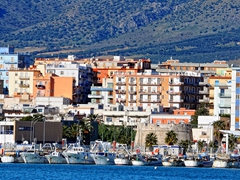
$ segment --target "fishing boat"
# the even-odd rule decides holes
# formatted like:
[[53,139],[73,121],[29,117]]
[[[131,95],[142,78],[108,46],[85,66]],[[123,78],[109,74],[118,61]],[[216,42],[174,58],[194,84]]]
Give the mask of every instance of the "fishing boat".
[[65,158],[67,163],[70,164],[94,164],[94,161],[88,148],[85,147],[78,143],[74,144],[70,144],[68,148],[64,151],[63,152],[62,154]]
[[132,165],[130,158],[131,156],[130,152],[127,149],[127,145],[125,144],[118,144],[117,147],[116,158],[114,159],[114,163],[117,165]]
[[91,156],[93,159],[95,163],[95,164],[100,165],[113,165],[115,164],[114,160],[116,157],[116,153],[113,149],[111,143],[107,142],[99,141],[101,140],[96,140],[91,150]]
[[213,164],[212,167],[217,168],[224,168],[229,167],[230,155],[226,153],[226,152],[225,148],[221,147],[220,147],[216,153],[216,157],[214,161],[213,160]]
[[54,147],[54,151],[49,154],[45,155],[46,158],[49,164],[65,164],[67,163],[66,159],[59,150],[56,146],[55,142],[53,145]]
[[48,163],[48,162],[45,156],[46,154],[52,151],[52,147],[51,144],[48,143],[46,144],[41,148],[43,149],[37,149],[36,150],[35,145],[34,143],[34,148],[32,149],[28,149],[25,151],[20,153],[20,155],[22,158],[25,164],[26,163]]
[[184,162],[183,159],[177,156],[173,156],[175,155],[171,156],[170,156],[163,158],[162,163],[163,166],[184,166]]

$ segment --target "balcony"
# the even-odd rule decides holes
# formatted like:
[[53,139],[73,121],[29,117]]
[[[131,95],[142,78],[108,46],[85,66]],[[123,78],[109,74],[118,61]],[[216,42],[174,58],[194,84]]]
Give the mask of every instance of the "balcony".
[[89,94],[88,97],[89,98],[102,99],[104,97],[100,94]]
[[199,102],[202,103],[209,103],[209,99],[199,99]]
[[173,95],[179,95],[183,92],[181,91],[168,91],[168,94]]
[[140,85],[143,86],[157,86],[161,85],[161,82],[155,83],[157,82],[151,82],[143,83],[145,82],[140,82]]
[[126,84],[126,82],[125,82],[120,81],[116,83],[116,85],[123,86],[127,85]]
[[130,87],[131,86],[135,86],[137,84],[136,81],[131,81],[133,82],[129,82]]
[[29,88],[29,84],[19,84],[19,87],[22,88]]
[[206,82],[199,82],[200,87],[201,86],[205,86],[209,84]]
[[169,103],[180,103],[185,102],[181,99],[179,100],[175,100],[171,99],[170,98]]
[[218,107],[223,108],[231,108],[231,104],[227,103],[220,103],[219,102]]
[[169,86],[180,86],[184,84],[183,82],[169,82]]
[[126,91],[124,90],[116,90],[116,94],[126,94]]
[[130,103],[136,103],[136,99],[131,99],[127,101]]
[[231,98],[231,94],[229,93],[219,93],[219,97],[222,98]]
[[139,99],[140,103],[161,103],[161,100],[159,99]]
[[19,79],[24,80],[29,80],[31,78],[28,76],[21,76],[23,75],[19,76]]
[[199,91],[199,94],[209,94],[209,92],[205,90],[201,91]]
[[136,94],[136,91],[132,90],[127,92],[130,94]]

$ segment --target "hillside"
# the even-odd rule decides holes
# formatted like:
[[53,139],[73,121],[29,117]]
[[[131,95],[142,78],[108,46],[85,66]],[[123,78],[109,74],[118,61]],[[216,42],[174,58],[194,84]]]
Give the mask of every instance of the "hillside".
[[0,45],[5,46],[9,44],[13,45],[17,48],[39,49],[32,54],[40,56],[48,56],[51,54],[59,56],[63,56],[70,53],[85,57],[104,55],[110,54],[137,57],[145,57],[150,58],[155,62],[166,60],[171,56],[182,61],[211,61],[217,59],[234,60],[240,58],[240,48],[239,44],[240,40],[238,36],[240,29],[239,19],[240,1],[234,0],[230,1],[224,0],[137,0],[133,1],[127,0],[104,0],[100,1],[94,0],[53,0],[49,1],[41,0],[12,0],[10,1],[3,1],[0,8]]

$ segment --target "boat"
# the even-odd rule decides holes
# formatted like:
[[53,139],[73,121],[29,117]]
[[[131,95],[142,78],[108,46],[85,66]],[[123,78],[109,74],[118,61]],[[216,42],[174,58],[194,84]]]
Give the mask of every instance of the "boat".
[[4,163],[14,163],[14,157],[13,156],[3,155],[1,158],[1,162]]
[[32,146],[34,146],[33,150],[32,148],[20,153],[20,155],[22,158],[25,164],[26,163],[48,163],[48,162],[45,156],[47,152],[48,154],[50,150],[51,151],[52,151],[52,147],[51,144],[48,143],[44,145],[40,150],[35,148],[35,144]]
[[117,148],[116,157],[114,160],[114,163],[117,165],[132,165],[132,163],[130,159],[131,155],[129,151],[127,149],[127,145],[125,144],[118,144]]
[[58,148],[57,148],[55,143],[53,144],[54,146],[54,151],[49,154],[45,155],[46,158],[49,164],[65,164],[67,163],[66,158],[61,154],[63,153],[59,152]]
[[[165,166],[182,166],[184,165],[183,158],[183,148],[179,147],[181,146],[171,145],[162,145],[164,146],[156,147],[155,148],[154,153],[156,151],[163,155],[162,161],[162,165]],[[159,149],[156,149],[157,148]]]
[[239,150],[238,149],[234,149],[232,153],[230,154],[230,158],[228,162],[228,167],[233,168],[239,168],[240,166],[240,157]]
[[100,165],[113,165],[115,164],[114,160],[116,157],[116,153],[112,148],[111,143],[107,142],[99,141],[101,140],[96,140],[91,150],[91,156],[93,159],[95,163],[95,164]]
[[171,156],[170,156],[163,158],[162,163],[163,166],[184,166],[184,162],[183,159],[177,156],[173,156],[175,155]]
[[225,148],[221,147],[220,146],[217,152],[216,151],[216,156],[214,162],[213,160],[213,164],[212,167],[217,168],[224,168],[229,167],[229,165],[230,155],[226,153],[226,152]]
[[64,151],[63,152],[62,154],[65,158],[67,163],[70,164],[94,164],[94,161],[89,150],[89,149],[84,146],[83,146],[78,143],[74,143],[76,144],[70,144],[68,148]]

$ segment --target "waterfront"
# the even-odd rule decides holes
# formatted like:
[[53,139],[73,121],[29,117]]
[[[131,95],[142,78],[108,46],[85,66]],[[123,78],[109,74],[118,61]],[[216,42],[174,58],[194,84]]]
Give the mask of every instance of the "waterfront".
[[51,164],[22,164],[15,163],[11,164],[0,164],[1,174],[1,179],[7,180],[12,179],[24,180],[26,179],[31,180],[42,179],[40,180],[49,179],[53,180],[56,179],[68,180],[79,179],[96,180],[100,179],[107,180],[127,180],[129,179],[134,180],[138,180],[142,179],[147,180],[159,179],[170,180],[177,180],[182,179],[186,180],[190,179],[199,180],[201,179],[224,180],[238,179],[240,176],[240,169],[232,169],[226,168],[222,169],[212,168],[197,168],[175,167],[167,167],[159,166],[156,168],[152,166],[142,166],[138,167],[134,166],[113,166],[85,165]]

